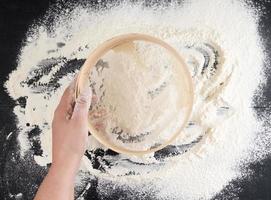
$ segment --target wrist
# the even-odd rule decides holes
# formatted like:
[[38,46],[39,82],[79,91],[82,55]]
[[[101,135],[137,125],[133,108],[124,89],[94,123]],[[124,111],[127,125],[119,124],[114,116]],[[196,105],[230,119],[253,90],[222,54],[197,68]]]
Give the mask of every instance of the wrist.
[[53,159],[53,161],[50,170],[51,171],[60,173],[64,175],[70,175],[71,177],[75,177],[78,170],[80,166],[81,158],[75,155],[69,155],[69,157],[62,157],[57,159]]
[[75,166],[71,166],[61,165],[54,163],[53,162],[49,170],[49,174],[51,174],[53,176],[57,177],[61,179],[74,180],[77,172],[77,168]]

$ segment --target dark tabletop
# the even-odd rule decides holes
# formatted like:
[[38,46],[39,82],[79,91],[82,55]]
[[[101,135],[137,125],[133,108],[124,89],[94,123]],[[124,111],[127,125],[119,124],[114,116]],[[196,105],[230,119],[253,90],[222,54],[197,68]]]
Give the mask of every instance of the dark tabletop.
[[[49,6],[56,2],[49,0],[0,0],[0,94],[0,200],[11,199],[33,199],[33,196],[43,178],[46,173],[46,168],[39,167],[34,162],[28,163],[27,159],[23,161],[20,157],[17,150],[18,146],[16,139],[18,132],[16,129],[16,119],[12,111],[16,102],[11,99],[5,91],[3,84],[7,79],[9,74],[16,66],[16,61],[19,50],[24,40],[29,26],[40,17],[44,15]],[[214,199],[234,199],[255,200],[271,200],[271,155],[260,162],[250,164],[249,166],[245,166],[246,169],[252,172],[252,176],[231,181]],[[254,102],[254,107],[259,118],[260,117],[271,113],[271,72],[268,76],[267,84],[260,88]],[[264,5],[266,9],[266,14],[260,18],[260,33],[264,40],[269,57],[271,57],[271,27],[271,4],[264,1],[254,1],[255,6]],[[86,199],[99,199],[95,189],[95,181],[87,192]],[[120,197],[125,197],[125,191],[117,191],[109,199],[117,199]],[[267,63],[265,71],[270,72],[271,68]],[[10,136],[7,140],[6,136],[11,132],[16,132]],[[92,1],[94,6],[97,2]],[[266,124],[271,123],[266,120]],[[64,0],[61,1],[65,4]]]

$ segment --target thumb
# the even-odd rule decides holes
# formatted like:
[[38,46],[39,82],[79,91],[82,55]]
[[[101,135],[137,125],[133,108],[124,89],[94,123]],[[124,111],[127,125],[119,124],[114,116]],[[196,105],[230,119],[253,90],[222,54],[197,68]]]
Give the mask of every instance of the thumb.
[[88,115],[89,108],[91,103],[92,95],[92,91],[90,87],[88,87],[84,89],[77,99],[76,99],[74,108],[73,113],[71,119],[82,120],[83,120],[87,119]]

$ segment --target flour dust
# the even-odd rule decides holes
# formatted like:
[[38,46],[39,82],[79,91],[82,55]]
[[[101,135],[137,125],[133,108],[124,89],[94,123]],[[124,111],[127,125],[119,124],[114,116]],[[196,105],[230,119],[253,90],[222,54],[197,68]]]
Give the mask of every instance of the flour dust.
[[[254,93],[264,78],[263,68],[265,60],[264,49],[258,30],[258,20],[261,13],[247,3],[240,1],[193,0],[180,3],[175,2],[165,5],[146,5],[142,3],[119,3],[115,5],[110,4],[93,9],[88,5],[78,5],[57,11],[50,9],[46,15],[54,17],[54,22],[49,21],[50,17],[44,17],[43,21],[35,25],[29,30],[26,43],[22,46],[18,61],[17,69],[11,73],[6,84],[7,91],[14,100],[18,101],[18,105],[13,108],[18,120],[17,126],[21,130],[18,139],[21,149],[21,155],[30,150],[34,152],[34,159],[39,165],[44,166],[51,162],[51,123],[54,110],[63,92],[80,68],[91,51],[101,43],[114,36],[132,32],[148,34],[159,38],[169,43],[183,56],[192,76],[195,92],[193,110],[189,122],[180,136],[172,144],[157,152],[141,157],[132,157],[116,153],[104,147],[90,135],[89,140],[89,145],[82,162],[76,188],[78,199],[84,199],[89,189],[94,185],[101,199],[106,199],[120,191],[129,199],[209,199],[219,192],[232,180],[241,176],[242,172],[241,164],[255,161],[269,154],[271,150],[266,148],[270,143],[270,135],[266,134],[262,137],[256,134],[263,128],[261,120],[257,119],[252,105]],[[252,152],[257,149],[257,154],[252,157]],[[252,142],[257,138],[257,144]]]

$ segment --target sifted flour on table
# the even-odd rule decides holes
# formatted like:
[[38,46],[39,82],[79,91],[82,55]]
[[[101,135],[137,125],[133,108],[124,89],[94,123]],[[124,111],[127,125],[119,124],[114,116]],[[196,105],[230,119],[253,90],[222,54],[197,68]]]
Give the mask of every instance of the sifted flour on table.
[[[242,172],[241,164],[245,164],[262,158],[270,153],[270,149],[266,148],[270,140],[270,133],[262,137],[258,133],[262,127],[261,121],[256,118],[252,105],[254,93],[264,77],[262,72],[265,60],[264,49],[258,30],[258,18],[259,12],[242,1],[191,0],[167,5],[149,6],[142,3],[121,3],[117,5],[109,5],[105,8],[92,9],[87,5],[78,5],[71,9],[49,10],[47,16],[55,16],[55,22],[50,22],[51,17],[43,18],[45,22],[34,25],[30,30],[27,36],[27,41],[21,49],[17,69],[11,73],[6,85],[7,90],[12,98],[18,101],[19,105],[14,107],[14,112],[17,116],[20,133],[18,137],[22,156],[30,150],[34,152],[34,159],[39,165],[44,166],[51,162],[51,123],[54,110],[63,92],[80,68],[91,50],[104,41],[114,36],[121,34],[135,32],[148,34],[164,40],[176,48],[184,58],[192,75],[195,93],[193,111],[188,124],[176,141],[164,149],[141,158],[137,157],[131,157],[115,153],[105,148],[91,136],[89,136],[89,147],[83,159],[80,172],[77,178],[77,193],[78,199],[83,199],[95,179],[95,188],[102,200],[110,197],[120,190],[125,193],[124,199],[209,199],[219,192],[232,180],[241,176]],[[33,148],[33,140],[40,144],[41,153]],[[34,132],[39,133],[29,140],[29,134]],[[98,72],[99,65],[95,65]],[[253,143],[256,138],[258,143]]]

